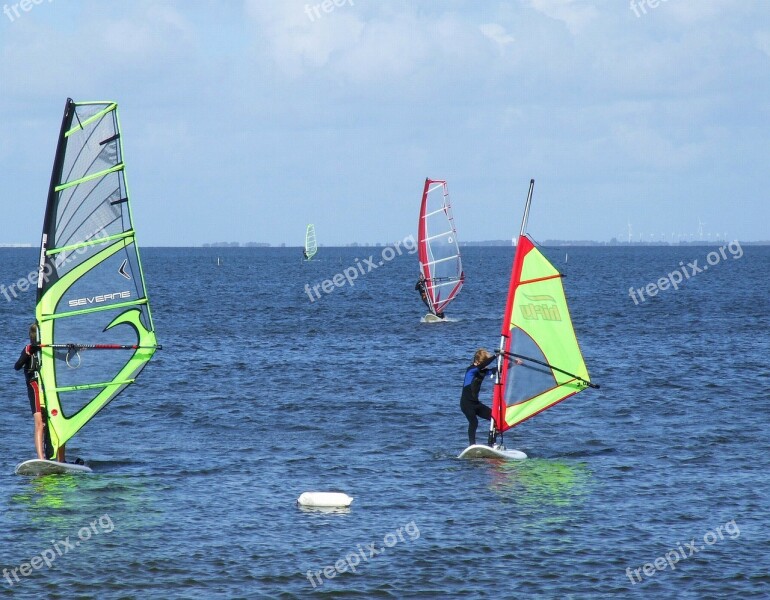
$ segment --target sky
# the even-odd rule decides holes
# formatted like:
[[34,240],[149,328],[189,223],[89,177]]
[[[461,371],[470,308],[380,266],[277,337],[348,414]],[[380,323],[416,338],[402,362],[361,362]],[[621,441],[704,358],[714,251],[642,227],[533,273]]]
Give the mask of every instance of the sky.
[[306,223],[314,223],[321,245],[396,241],[415,234],[424,178],[447,179],[460,241],[508,239],[517,234],[530,178],[536,180],[529,230],[534,239],[601,240],[632,237],[652,241],[704,236],[749,241],[770,239],[770,168],[770,3],[744,0],[465,0],[327,0],[206,0],[110,2],[83,0],[29,0],[5,3],[0,18],[0,243],[39,243],[54,152],[66,98],[118,101],[136,234],[142,246],[192,246],[221,241],[303,244]]

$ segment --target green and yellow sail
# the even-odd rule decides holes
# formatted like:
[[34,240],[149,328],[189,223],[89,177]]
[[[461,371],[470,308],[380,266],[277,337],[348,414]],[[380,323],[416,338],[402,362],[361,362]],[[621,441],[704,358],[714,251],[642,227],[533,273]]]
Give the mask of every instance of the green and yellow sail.
[[36,317],[40,332],[41,358],[40,379],[48,433],[47,458],[55,458],[58,450],[100,410],[133,382],[158,348],[131,213],[117,108],[114,102],[77,102],[67,99],[55,157],[42,233],[37,294]]
[[567,305],[561,274],[535,246],[525,232],[534,181],[530,185],[523,223],[516,247],[505,313],[502,327],[497,379],[494,391],[492,413],[492,428],[493,437],[588,387],[599,387],[590,382],[589,374],[579,347]]

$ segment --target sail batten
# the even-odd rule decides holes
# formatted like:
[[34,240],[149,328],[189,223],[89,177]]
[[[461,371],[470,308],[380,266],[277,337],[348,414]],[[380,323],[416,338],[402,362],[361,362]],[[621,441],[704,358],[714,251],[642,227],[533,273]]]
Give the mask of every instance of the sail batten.
[[449,198],[447,181],[426,179],[424,186],[418,223],[418,253],[421,272],[424,278],[425,292],[432,314],[440,315],[459,292],[464,282],[464,275],[457,236]]
[[55,388],[56,393],[72,391],[78,391],[92,389],[103,389],[112,386],[125,386],[135,382],[135,379],[129,379],[125,380],[115,381],[86,384],[81,384],[73,386]]
[[46,254],[50,256],[63,252],[74,250],[85,247],[104,243],[110,241],[122,239],[134,236],[134,230],[130,230],[123,233],[103,238],[90,239],[82,242],[66,246],[46,250]]
[[49,314],[41,313],[43,320],[60,319],[83,316],[84,315],[120,308],[145,305],[147,304],[147,299],[145,298],[129,302],[123,302],[101,307],[97,307],[62,313],[55,313]]
[[525,230],[530,207],[534,180],[530,187],[519,237],[517,241],[501,333],[500,350],[496,380],[493,393],[492,422],[493,434],[501,433],[583,390],[592,385],[573,327],[563,286],[563,276],[538,249]]
[[125,166],[121,164],[101,172],[97,172],[77,180],[70,181],[60,185],[55,188],[56,192],[62,191],[77,185],[96,179],[101,178],[114,172],[122,171]]
[[453,230],[449,230],[438,234],[427,237],[425,241],[430,241],[432,240],[441,238],[455,233]]
[[445,282],[440,283],[436,283],[436,282],[435,278],[434,281],[433,286],[436,287],[451,286],[449,285],[454,286],[456,282],[454,280],[450,280]]
[[558,278],[562,278],[563,274],[559,273],[554,275],[550,275],[538,278],[530,279],[526,281],[522,281],[519,285],[524,285],[528,284],[535,283],[542,281],[546,281],[550,279]]
[[[444,213],[445,211],[444,207],[442,205],[442,207],[438,209],[427,213],[422,216],[423,220],[424,219],[428,218],[434,215]],[[428,190],[428,194],[433,191],[440,188],[438,186]]]
[[[434,265],[449,261],[455,260],[459,258],[459,254],[457,255],[453,255],[443,258],[431,261],[428,261],[424,264],[429,265]],[[431,277],[432,281],[437,281],[443,279],[440,277]],[[452,279],[456,281],[458,278],[446,277],[445,279]]]
[[50,439],[46,455],[50,458],[98,412],[133,382],[158,348],[131,213],[117,106],[114,102],[77,102],[67,99],[51,179],[41,241],[36,317],[40,332],[40,380],[47,427]]
[[[78,126],[74,127],[66,132],[64,137],[69,137],[74,133],[81,131],[88,125],[117,109],[117,103],[111,103],[102,110],[82,121],[77,117]],[[82,106],[103,105],[107,103],[97,102],[84,102],[77,105]]]

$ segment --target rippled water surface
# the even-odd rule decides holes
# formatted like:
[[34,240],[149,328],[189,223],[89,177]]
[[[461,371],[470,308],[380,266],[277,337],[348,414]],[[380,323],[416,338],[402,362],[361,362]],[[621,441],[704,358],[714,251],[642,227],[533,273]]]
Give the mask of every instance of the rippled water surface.
[[[0,421],[0,568],[0,598],[301,598],[318,596],[360,598],[766,597],[770,588],[769,467],[770,248],[744,247],[741,258],[728,255],[675,290],[668,289],[636,306],[628,294],[695,259],[706,265],[708,248],[545,248],[545,252],[563,271],[573,319],[592,378],[603,386],[572,398],[514,429],[506,440],[532,457],[521,463],[456,460],[466,440],[466,423],[458,405],[463,372],[477,346],[496,347],[512,258],[512,248],[465,248],[467,284],[447,313],[454,322],[422,325],[423,307],[415,291],[417,256],[404,254],[311,303],[303,286],[315,285],[372,254],[377,265],[381,248],[321,248],[317,261],[301,263],[299,249],[145,249],[143,257],[159,340],[164,346],[133,386],[101,413],[68,445],[68,453],[86,458],[95,474],[31,479],[13,475],[14,464],[32,457],[32,428],[22,376],[12,370],[34,310],[32,291],[0,302],[2,417]],[[341,490],[356,498],[350,510],[330,513],[300,511],[295,499],[307,490]],[[0,250],[0,282],[7,287],[36,267],[36,250]],[[41,559],[16,581],[11,571],[37,557]],[[490,382],[481,392],[489,400]]]

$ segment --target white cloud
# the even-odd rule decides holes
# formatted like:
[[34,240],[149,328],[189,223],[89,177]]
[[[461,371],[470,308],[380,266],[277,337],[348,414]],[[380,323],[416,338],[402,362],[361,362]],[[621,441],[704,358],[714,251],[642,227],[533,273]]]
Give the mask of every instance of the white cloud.
[[[335,78],[358,83],[386,83],[418,72],[430,72],[432,65],[440,65],[441,77],[447,76],[447,63],[451,66],[450,71],[463,67],[483,54],[477,26],[471,21],[449,12],[427,14],[408,4],[397,10],[388,4],[374,5],[344,4],[316,19],[311,5],[302,0],[288,0],[279,4],[266,5],[258,0],[245,0],[246,15],[258,27],[254,33],[259,49],[287,75],[296,78],[320,69]],[[308,17],[308,8],[313,18]]]
[[664,0],[659,7],[666,9],[666,15],[669,15],[681,23],[692,24],[700,22],[712,22],[721,20],[729,14],[733,14],[742,12],[752,4],[759,6],[763,2],[755,3],[746,3],[742,6],[733,0],[712,0],[695,2],[683,0]]
[[306,69],[322,67],[328,64],[333,54],[348,50],[356,45],[364,28],[364,23],[355,11],[355,6],[345,5],[336,8],[335,12],[329,13],[320,12],[320,17],[316,17],[310,4],[302,0],[288,0],[277,3],[266,3],[259,0],[246,0],[244,7],[247,17],[258,26],[258,40],[271,60],[281,68],[286,75],[299,77]]
[[503,54],[506,46],[514,42],[515,38],[506,31],[505,28],[498,24],[495,23],[481,24],[479,28],[483,35],[496,44],[500,53]]
[[168,59],[169,55],[177,55],[190,47],[194,40],[194,30],[181,13],[168,6],[154,4],[135,13],[117,18],[102,18],[95,24],[94,31],[99,32],[92,41],[94,51],[108,52],[113,59],[121,62],[125,61],[134,65],[141,64],[145,67],[161,59]]
[[526,0],[532,8],[550,18],[564,23],[568,30],[575,36],[599,16],[598,10],[587,0]]
[[189,58],[195,41],[194,30],[181,13],[168,6],[158,6],[153,3],[140,3],[116,14],[100,8],[84,12],[72,27],[54,27],[42,20],[34,20],[35,14],[31,14],[27,20],[14,24],[0,46],[3,90],[6,95],[24,97],[50,94],[51,90],[66,90],[62,94],[93,93],[102,99],[104,85],[102,81],[109,81],[109,90],[113,91],[139,72],[145,80],[164,72],[167,84],[174,81],[176,73],[186,73],[182,57]]
[[[237,4],[208,0],[139,0],[116,11],[111,3],[83,0],[45,5],[0,30],[0,177],[6,184],[4,215],[15,197],[37,202],[44,196],[63,99],[116,99],[121,105],[132,183],[138,198],[163,197],[167,202],[145,204],[141,212],[150,229],[185,203],[196,216],[183,231],[192,243],[223,237],[233,228],[232,214],[252,210],[238,222],[257,223],[253,237],[286,242],[302,226],[284,225],[278,209],[268,220],[254,206],[260,199],[297,201],[311,180],[325,195],[323,205],[338,215],[359,189],[368,190],[358,202],[374,207],[404,196],[427,173],[439,173],[489,198],[489,210],[498,208],[501,187],[520,185],[534,175],[570,190],[575,206],[593,202],[599,215],[612,212],[614,199],[634,190],[653,214],[660,210],[662,199],[650,198],[649,189],[667,178],[704,206],[703,220],[714,222],[724,203],[718,185],[732,186],[756,214],[768,214],[755,191],[769,187],[762,157],[766,146],[770,15],[761,3],[731,3],[726,0],[669,0],[637,19],[626,0],[526,0],[486,3],[475,0],[348,2],[310,18],[305,8],[322,7],[321,0],[246,0]],[[396,229],[409,220],[396,210],[373,222],[362,207],[355,235],[371,240],[380,227]],[[500,236],[494,223],[472,222],[466,240]],[[328,226],[330,240],[351,241],[348,225]],[[752,219],[741,236],[760,237],[762,219]],[[1,221],[0,239],[19,238],[13,226]],[[151,241],[168,240],[158,224]]]

